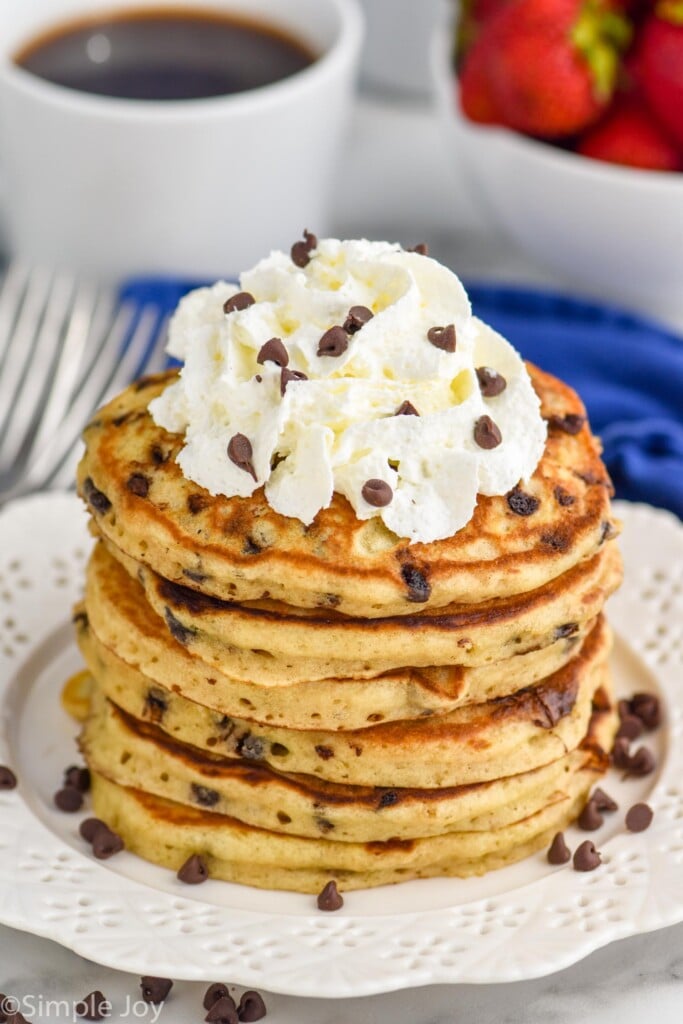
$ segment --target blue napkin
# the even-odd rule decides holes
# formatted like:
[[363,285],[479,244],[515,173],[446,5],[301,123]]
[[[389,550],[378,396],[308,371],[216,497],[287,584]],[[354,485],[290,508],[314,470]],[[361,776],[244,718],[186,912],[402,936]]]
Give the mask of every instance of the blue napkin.
[[[620,498],[641,501],[669,509],[683,519],[683,339],[648,320],[607,306],[543,291],[471,283],[468,288],[474,312],[510,340],[523,356],[571,384],[580,394],[588,410],[592,429],[602,437],[605,461]],[[147,278],[130,281],[122,288],[122,296],[143,304],[155,303],[163,314],[173,310],[181,296],[202,281]]]

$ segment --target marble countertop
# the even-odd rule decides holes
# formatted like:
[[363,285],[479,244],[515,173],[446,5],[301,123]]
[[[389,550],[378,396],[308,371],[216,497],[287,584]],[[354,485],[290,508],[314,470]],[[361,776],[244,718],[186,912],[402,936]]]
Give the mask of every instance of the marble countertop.
[[[310,1000],[267,994],[267,978],[263,990],[272,1024],[407,1024],[525,1024],[575,1024],[579,1019],[594,1024],[632,1024],[654,1018],[658,1024],[679,1024],[683,1019],[683,925],[667,930],[618,942],[565,971],[543,979],[496,986],[437,986],[354,1000]],[[468,277],[568,286],[524,259],[490,229],[440,146],[437,121],[425,104],[396,106],[366,99],[358,104],[352,128],[353,159],[346,162],[336,190],[331,227],[334,233],[345,237],[362,236],[396,239],[408,245],[427,240],[433,254]],[[139,1001],[139,978],[95,966],[50,942],[0,927],[0,991],[14,996],[28,1021],[75,1021],[74,1003],[96,988],[112,1002],[111,1020],[184,1024],[205,1017],[201,1005],[205,985],[178,982],[161,1012]]]

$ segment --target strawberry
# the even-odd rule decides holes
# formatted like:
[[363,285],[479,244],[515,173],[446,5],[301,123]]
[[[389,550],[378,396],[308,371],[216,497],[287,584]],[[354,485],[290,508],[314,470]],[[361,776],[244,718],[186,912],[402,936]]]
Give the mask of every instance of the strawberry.
[[489,72],[489,57],[490,43],[487,35],[483,34],[474,41],[462,60],[459,82],[459,95],[461,109],[470,120],[484,124],[505,124],[505,119],[497,99],[492,90]]
[[677,171],[683,168],[681,153],[659,125],[643,102],[634,97],[625,97],[618,100],[602,120],[595,126],[587,131],[576,147],[580,154],[601,160],[637,168],[665,171]]
[[679,144],[683,145],[683,2],[679,0],[665,0],[656,5],[654,12],[643,24],[636,52],[639,82],[649,104],[661,122]]
[[611,99],[615,86],[621,50],[629,40],[629,23],[604,0],[512,0],[488,18],[481,29],[479,40],[482,44],[480,73],[488,85],[491,99],[489,109],[497,113],[501,122],[519,131],[547,139],[558,139],[578,133],[598,119]]

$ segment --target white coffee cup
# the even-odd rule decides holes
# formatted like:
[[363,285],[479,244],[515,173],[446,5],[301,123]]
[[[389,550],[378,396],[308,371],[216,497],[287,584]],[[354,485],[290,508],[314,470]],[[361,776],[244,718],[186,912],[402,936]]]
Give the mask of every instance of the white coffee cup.
[[16,51],[47,28],[103,10],[191,7],[185,0],[29,0],[2,0],[0,7],[0,193],[10,250],[35,262],[68,268],[106,279],[147,272],[178,273],[212,277],[239,273],[273,248],[289,247],[305,228],[324,233],[330,186],[340,155],[362,38],[362,16],[355,0],[206,0],[197,6],[231,12],[283,28],[320,55],[309,67],[270,85],[222,97],[182,101],[142,101],[104,97],[53,85],[12,62]]

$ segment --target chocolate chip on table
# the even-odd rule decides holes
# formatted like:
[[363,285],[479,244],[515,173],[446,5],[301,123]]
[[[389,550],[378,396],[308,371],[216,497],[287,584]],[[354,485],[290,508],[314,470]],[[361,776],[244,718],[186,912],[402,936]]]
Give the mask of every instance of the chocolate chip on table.
[[141,498],[147,498],[149,490],[149,480],[143,473],[133,473],[127,478],[126,487],[129,492]]
[[309,379],[306,374],[300,371],[293,370],[286,368],[282,368],[280,376],[280,392],[283,397],[288,385],[292,381],[304,381]]
[[551,415],[547,420],[549,428],[558,430],[571,435],[575,435],[580,432],[586,421],[586,417],[578,414],[569,413],[565,415]]
[[27,1020],[21,1012],[17,1011],[7,1015],[6,1018],[7,1024],[31,1024],[31,1022]]
[[124,843],[122,838],[105,825],[103,828],[96,829],[92,841],[92,851],[96,859],[105,860],[116,854],[124,849]]
[[429,329],[427,333],[427,337],[430,343],[439,349],[449,353],[455,352],[456,348],[456,332],[454,323],[444,326],[435,326]]
[[337,888],[336,881],[330,880],[324,887],[317,898],[317,905],[320,910],[327,911],[335,911],[341,908],[344,902],[342,897]]
[[91,817],[81,821],[79,828],[79,833],[85,841],[92,844],[97,832],[102,829],[109,831],[108,826],[100,819],[95,817]]
[[626,737],[616,738],[612,751],[612,759],[614,767],[625,772],[627,777],[632,776],[642,777],[651,773],[656,768],[656,762],[653,754],[647,747],[641,746],[634,753],[630,753],[630,742]]
[[571,854],[562,832],[558,832],[554,837],[547,853],[547,860],[552,865],[559,865],[567,863],[571,856]]
[[230,460],[239,468],[246,472],[250,473],[254,480],[258,480],[256,474],[252,461],[253,455],[253,451],[251,443],[245,435],[241,433],[237,433],[231,439],[227,448],[227,453]]
[[648,693],[636,693],[630,700],[630,708],[633,715],[640,719],[647,730],[655,730],[661,723],[661,702],[656,695]]
[[219,998],[213,1003],[204,1019],[211,1024],[238,1024],[239,1020],[235,1003],[231,996],[228,994]]
[[283,368],[287,366],[289,361],[289,355],[285,346],[280,338],[273,337],[263,344],[257,356],[257,363],[263,365],[266,361],[274,362],[278,367]]
[[349,336],[343,327],[337,326],[333,326],[324,332],[319,341],[317,349],[317,356],[339,357],[348,349]]
[[592,792],[590,799],[592,803],[596,806],[599,811],[612,812],[616,812],[618,809],[618,805],[605,791],[598,787]]
[[63,783],[65,787],[71,787],[77,790],[81,793],[85,793],[89,791],[91,783],[90,770],[86,767],[82,767],[74,765],[69,767],[65,770]]
[[94,1021],[98,1021],[102,1020],[107,1016],[110,1008],[110,1004],[101,991],[95,990],[87,995],[84,999],[78,1002],[75,1007],[75,1011],[77,1015],[87,1020]]
[[56,792],[53,797],[54,803],[58,809],[66,813],[74,813],[81,809],[83,802],[83,796],[80,791],[71,786],[65,786]]
[[220,998],[225,997],[231,998],[227,986],[222,983],[213,983],[206,990],[203,1000],[203,1004],[204,1009],[209,1010]]
[[484,449],[495,449],[502,441],[502,436],[498,427],[489,416],[485,415],[478,418],[475,423],[473,433],[474,439],[477,445]]
[[586,840],[579,845],[574,854],[573,859],[573,865],[575,870],[583,872],[595,870],[601,863],[601,856],[592,841]]
[[255,299],[251,293],[247,292],[239,292],[226,300],[223,305],[223,309],[224,313],[229,314],[235,311],[240,311],[249,307],[255,303]]
[[0,790],[11,790],[17,787],[17,779],[15,773],[8,766],[0,765]]
[[374,314],[369,308],[363,305],[356,305],[351,307],[343,324],[343,330],[348,334],[354,334],[361,330],[363,326],[373,318]]
[[601,827],[604,822],[602,814],[592,799],[589,799],[578,817],[577,821],[578,827],[585,831],[593,831]]
[[634,715],[626,714],[622,718],[615,738],[625,738],[631,741],[640,737],[644,731],[644,726],[640,718]]
[[164,1002],[173,987],[173,982],[171,979],[151,976],[143,976],[140,980],[140,984],[142,999],[146,1002],[152,1004],[158,1004]]
[[407,415],[414,416],[418,416],[420,415],[418,411],[410,401],[404,400],[393,415],[400,416]]
[[393,491],[389,484],[382,480],[373,478],[365,482],[361,490],[362,497],[371,506],[380,508],[389,505],[393,498]]
[[516,487],[506,495],[507,503],[511,511],[516,514],[522,516],[530,516],[538,510],[540,502],[537,498],[523,491],[518,487]]
[[303,231],[303,239],[296,242],[291,246],[290,255],[293,263],[298,267],[302,269],[306,267],[310,261],[310,252],[317,247],[318,241],[316,236],[307,230]]
[[502,393],[505,389],[507,385],[506,378],[493,368],[482,366],[475,369],[481,393],[484,397],[494,397]]
[[202,857],[197,854],[193,854],[186,860],[177,873],[177,878],[186,884],[194,885],[199,884],[207,880],[209,876],[206,863]]
[[654,813],[651,807],[645,803],[637,803],[631,807],[627,813],[625,820],[627,829],[632,832],[640,832],[646,830],[650,825],[654,817]]
[[429,255],[429,249],[427,243],[419,243],[414,246],[410,248],[406,251],[415,253],[420,255],[427,256]]
[[266,1016],[267,1011],[263,999],[259,993],[253,990],[250,990],[243,993],[238,1008],[238,1015],[239,1021],[248,1024],[259,1020]]

